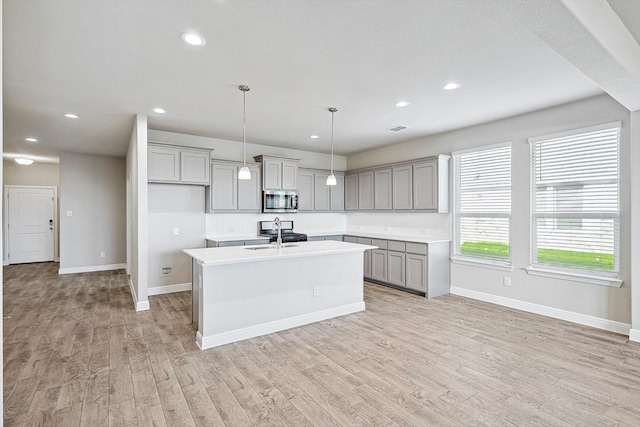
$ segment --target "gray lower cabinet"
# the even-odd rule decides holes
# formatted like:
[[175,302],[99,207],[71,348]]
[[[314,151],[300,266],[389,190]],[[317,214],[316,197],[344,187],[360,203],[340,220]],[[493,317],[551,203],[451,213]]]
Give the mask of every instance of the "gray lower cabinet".
[[[326,240],[343,241],[343,235],[325,235],[321,236],[307,236],[307,240],[310,241],[321,241]],[[355,243],[357,242],[352,242]]]
[[207,248],[218,247],[246,246],[265,244],[269,244],[269,239],[260,239],[238,240],[229,240],[219,241],[207,239]]
[[364,251],[364,278],[381,284],[385,284],[417,292],[431,298],[449,293],[450,281],[449,241],[443,241],[427,243],[421,243],[392,240],[372,239],[364,237],[344,236],[344,241],[377,246],[378,249]]

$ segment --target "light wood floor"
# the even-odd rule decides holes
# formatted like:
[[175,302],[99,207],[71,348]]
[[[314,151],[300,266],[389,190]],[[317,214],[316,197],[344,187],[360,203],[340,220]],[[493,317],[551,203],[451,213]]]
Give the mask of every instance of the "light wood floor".
[[442,426],[526,425],[535,426],[640,426],[640,345],[628,342],[624,336],[454,296],[446,296],[431,300],[370,284],[365,285],[367,311],[204,351],[195,347],[195,332],[190,323],[190,292],[150,297],[151,311],[135,313],[126,276],[120,272],[98,273],[58,276],[56,263],[4,267],[4,315],[11,318],[4,321],[4,426],[38,425],[53,426],[254,426]]

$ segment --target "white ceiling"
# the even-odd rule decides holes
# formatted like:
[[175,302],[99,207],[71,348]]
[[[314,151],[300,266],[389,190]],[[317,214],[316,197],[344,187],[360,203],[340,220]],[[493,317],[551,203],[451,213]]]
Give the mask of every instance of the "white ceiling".
[[[327,108],[335,105],[335,151],[343,155],[573,101],[609,91],[598,79],[577,65],[540,30],[538,10],[551,4],[568,15],[559,22],[578,22],[565,5],[575,0],[510,1],[446,0],[271,0],[267,1],[231,0],[186,1],[182,0],[3,0],[3,35],[4,155],[30,154],[41,160],[56,158],[59,151],[125,156],[135,114],[148,114],[149,128],[242,141],[242,94],[236,86],[247,83],[247,142],[328,153],[331,118]],[[196,31],[208,40],[204,47],[187,46],[179,37],[184,31]],[[596,2],[633,10],[637,0]],[[458,90],[446,92],[440,87],[451,80],[463,84]],[[81,116],[76,121],[62,117],[69,110]],[[168,112],[160,116],[151,110],[158,105]],[[394,105],[403,99],[411,104],[401,109]],[[398,125],[409,126],[402,132],[388,131]],[[24,142],[25,137],[37,137],[38,143]],[[561,27],[549,31],[574,33]]]

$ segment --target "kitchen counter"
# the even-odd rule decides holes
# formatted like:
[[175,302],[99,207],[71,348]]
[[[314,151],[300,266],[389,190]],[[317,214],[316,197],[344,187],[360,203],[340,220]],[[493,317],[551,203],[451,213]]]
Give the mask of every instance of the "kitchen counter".
[[363,252],[376,246],[334,241],[292,242],[283,248],[267,245],[188,249],[183,251],[192,257],[192,280],[193,320],[197,327],[196,342],[201,349],[209,348],[318,321],[365,310],[363,295]]
[[419,243],[427,243],[450,242],[452,239],[429,237],[425,235],[414,234],[410,235],[404,235],[381,233],[362,231],[340,231],[332,230],[330,231],[324,231],[304,232],[309,236],[345,235],[359,237],[399,241]]

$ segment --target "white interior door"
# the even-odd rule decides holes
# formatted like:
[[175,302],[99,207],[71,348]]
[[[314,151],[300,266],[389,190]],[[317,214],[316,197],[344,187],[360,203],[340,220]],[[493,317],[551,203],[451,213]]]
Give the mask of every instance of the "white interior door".
[[8,201],[9,264],[54,261],[54,243],[55,195],[54,188],[22,187],[8,187]]

